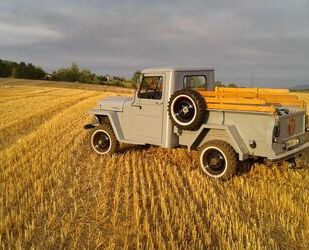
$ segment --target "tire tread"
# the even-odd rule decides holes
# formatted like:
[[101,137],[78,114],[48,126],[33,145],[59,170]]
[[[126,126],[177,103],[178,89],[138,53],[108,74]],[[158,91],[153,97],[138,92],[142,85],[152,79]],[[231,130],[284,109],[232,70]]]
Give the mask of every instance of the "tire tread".
[[111,139],[111,148],[109,152],[105,155],[111,155],[117,153],[119,149],[120,144],[119,143],[113,130],[111,125],[108,123],[102,123],[93,130],[91,136],[95,131],[100,130],[105,130],[109,135]]
[[237,155],[235,151],[232,146],[228,143],[224,141],[220,140],[212,140],[207,142],[202,145],[199,151],[199,160],[204,149],[210,146],[213,146],[218,148],[223,151],[227,160],[227,169],[223,176],[217,178],[223,180],[227,180],[231,178],[236,174],[238,162]]
[[[189,130],[193,131],[199,129],[202,124],[204,121],[206,114],[206,104],[204,99],[200,94],[200,93],[192,89],[187,88],[189,89],[182,89],[175,92],[170,98],[168,104],[168,113],[172,121],[172,124],[181,129],[185,130]],[[176,123],[178,122],[173,119],[171,112],[172,112],[171,107],[171,105],[174,99],[180,95],[187,95],[193,99],[196,105],[197,109],[197,114],[195,120],[195,121],[188,125],[183,125]]]

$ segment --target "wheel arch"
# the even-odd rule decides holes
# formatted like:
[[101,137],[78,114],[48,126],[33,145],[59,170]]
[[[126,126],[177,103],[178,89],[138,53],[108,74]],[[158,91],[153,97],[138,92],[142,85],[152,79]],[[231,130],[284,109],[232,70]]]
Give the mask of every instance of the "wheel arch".
[[197,149],[198,148],[202,145],[208,141],[215,140],[219,140],[224,141],[230,144],[238,155],[239,160],[243,161],[249,158],[249,151],[235,126],[231,125],[232,126],[216,125],[210,125],[204,124],[197,132],[197,134],[190,144],[188,146],[189,150]]
[[88,112],[88,114],[93,115],[98,118],[99,122],[101,123],[105,120],[103,119],[108,119],[111,125],[117,139],[119,141],[123,140],[123,133],[121,128],[120,123],[117,112],[116,111],[100,110],[92,110]]

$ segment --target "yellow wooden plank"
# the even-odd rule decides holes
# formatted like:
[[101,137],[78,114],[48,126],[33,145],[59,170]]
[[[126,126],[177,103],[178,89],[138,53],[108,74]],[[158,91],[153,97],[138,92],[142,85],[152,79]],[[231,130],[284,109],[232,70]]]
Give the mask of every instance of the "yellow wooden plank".
[[202,96],[206,97],[210,96],[208,97],[214,97],[218,94],[214,91],[198,91]]
[[[253,107],[250,105],[263,105],[267,104],[275,106],[296,106],[304,108],[306,106],[304,101],[298,99],[298,96],[292,94],[286,89],[275,89],[275,91],[271,91],[274,89],[258,89],[242,88],[240,92],[235,92],[236,90],[240,90],[240,88],[228,88],[233,90],[231,91],[219,91],[224,88],[217,87],[215,91],[198,91],[205,99],[208,104],[213,104],[211,107],[239,110],[249,110],[256,111],[265,110],[265,112],[269,112],[266,110],[274,110],[274,107],[268,109],[267,106],[257,106]],[[213,105],[218,105],[220,104],[224,104],[224,107],[214,106]],[[233,106],[225,106],[227,105],[231,105],[233,104],[240,104]],[[248,104],[249,107],[245,107],[244,104]]]
[[240,93],[232,92],[226,92],[206,91],[199,91],[200,94],[205,97],[209,97],[228,98],[240,98],[238,97],[245,98],[250,98],[270,100],[283,100],[281,101],[288,100],[298,100],[298,98],[296,95],[290,94],[279,94],[261,93],[257,94],[250,92],[238,92]]
[[279,105],[288,106],[298,106],[304,108],[305,106],[305,102],[303,100],[299,100],[285,101],[279,101],[277,102],[273,100],[272,101],[268,101],[265,103],[277,106]]
[[259,94],[257,93],[265,94],[269,93],[270,94],[285,94],[289,93],[289,90],[287,89],[283,89],[265,88],[233,88],[221,87],[217,87],[216,86],[215,91],[220,92],[237,92],[235,93],[246,92],[254,93]]
[[291,92],[287,89],[280,89],[264,88],[258,88],[258,93],[265,93],[265,94],[269,93],[282,94],[287,94]]
[[221,92],[220,94],[220,92],[216,95],[223,97],[227,97],[231,98],[234,97],[251,98],[257,98],[257,95],[255,93],[249,92],[241,92],[237,93],[231,92]]
[[232,92],[228,93],[229,92],[224,92],[206,91],[199,91],[200,94],[205,97],[214,97],[231,98],[236,98],[240,97],[247,98],[256,98],[256,94],[248,92],[244,92],[236,93]]
[[298,97],[295,95],[290,94],[286,95],[276,94],[260,94],[259,93],[258,98],[261,98],[267,100],[283,100],[281,101],[290,100],[298,100]]
[[206,104],[207,108],[210,109],[218,109],[227,110],[246,111],[252,111],[263,112],[274,113],[276,110],[274,106],[263,106],[255,105],[257,106],[251,105],[242,105],[224,104],[217,104],[209,103],[211,104]]
[[241,98],[230,98],[212,97],[205,97],[206,104],[207,103],[219,103],[236,104],[242,104],[261,105],[266,103],[265,101],[261,99],[257,99]]

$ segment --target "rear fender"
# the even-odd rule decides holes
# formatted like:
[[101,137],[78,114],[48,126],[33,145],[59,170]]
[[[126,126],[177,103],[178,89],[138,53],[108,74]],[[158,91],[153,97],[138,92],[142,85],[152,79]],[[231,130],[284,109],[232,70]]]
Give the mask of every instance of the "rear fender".
[[222,125],[215,125],[205,124],[201,126],[201,128],[196,132],[197,136],[194,138],[189,146],[189,150],[195,149],[199,147],[205,143],[206,142],[212,140],[220,140],[224,141],[228,143],[232,146],[239,157],[239,160],[245,160],[249,158],[249,152],[236,127],[232,125],[228,126]]

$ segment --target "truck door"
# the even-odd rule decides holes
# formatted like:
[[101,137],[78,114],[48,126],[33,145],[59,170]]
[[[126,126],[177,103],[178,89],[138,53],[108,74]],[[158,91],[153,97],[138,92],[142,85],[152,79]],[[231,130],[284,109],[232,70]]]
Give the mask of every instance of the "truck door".
[[135,99],[132,105],[126,105],[124,112],[124,118],[125,122],[124,131],[124,135],[127,140],[135,141],[138,143],[145,143],[158,145],[162,145],[162,133],[163,111],[163,100],[164,96],[163,85],[165,82],[165,74],[158,74],[152,75],[148,74],[143,76],[141,84],[139,89],[136,94]]

